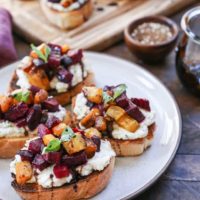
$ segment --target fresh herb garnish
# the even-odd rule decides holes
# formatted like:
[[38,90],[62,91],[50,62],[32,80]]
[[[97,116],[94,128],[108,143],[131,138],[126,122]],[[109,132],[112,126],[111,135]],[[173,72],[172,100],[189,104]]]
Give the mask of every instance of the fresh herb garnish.
[[48,46],[45,47],[44,54],[43,53],[43,52],[38,49],[34,44],[31,44],[31,47],[34,52],[35,50],[35,52],[38,56],[38,57],[44,61],[46,64],[48,62],[48,58],[50,54],[51,50]]
[[126,91],[127,87],[125,84],[120,84],[119,86],[114,89],[114,93],[113,98],[114,100],[118,97],[124,92]]
[[51,140],[48,145],[45,149],[45,152],[52,152],[59,151],[61,146],[61,141],[58,139],[53,139],[55,140]]
[[105,104],[115,100],[117,98],[124,92],[126,91],[127,87],[125,84],[120,84],[120,85],[113,89],[113,96],[111,96],[106,92],[104,90],[103,95],[103,99]]
[[61,137],[61,141],[63,142],[67,142],[71,140],[72,138],[76,137],[76,136],[73,130],[69,127],[67,127],[62,133]]
[[15,99],[20,102],[25,102],[26,104],[28,100],[30,95],[30,91],[21,91],[12,95],[14,99]]

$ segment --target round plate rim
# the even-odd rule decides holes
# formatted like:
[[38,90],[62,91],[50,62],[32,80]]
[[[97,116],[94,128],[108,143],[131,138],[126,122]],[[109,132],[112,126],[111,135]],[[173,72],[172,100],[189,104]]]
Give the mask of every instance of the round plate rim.
[[162,176],[169,166],[173,160],[179,147],[182,135],[182,119],[179,107],[174,97],[169,89],[154,75],[150,72],[139,65],[123,59],[122,58],[118,58],[114,56],[102,53],[98,53],[89,51],[86,51],[85,54],[87,56],[95,56],[109,59],[113,59],[117,61],[123,62],[131,66],[131,65],[144,73],[148,74],[150,76],[156,80],[163,88],[172,100],[175,106],[176,111],[178,115],[178,123],[179,125],[178,136],[174,150],[169,159],[163,167],[155,177],[150,180],[152,181],[150,181],[142,187],[136,191],[122,198],[121,200],[126,200],[137,196],[145,191],[151,186]]

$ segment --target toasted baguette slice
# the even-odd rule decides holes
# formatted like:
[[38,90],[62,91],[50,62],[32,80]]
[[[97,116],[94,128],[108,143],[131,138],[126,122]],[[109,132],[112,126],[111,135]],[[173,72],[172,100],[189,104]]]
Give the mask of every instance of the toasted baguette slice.
[[[0,158],[10,158],[14,157],[17,152],[24,147],[25,141],[33,137],[35,137],[35,134],[31,133],[29,133],[29,136],[21,137],[8,137],[0,138]],[[71,124],[71,115],[69,111],[66,111],[66,116],[64,120],[62,121],[69,125]]]
[[151,144],[154,136],[155,126],[156,128],[155,124],[152,124],[152,125],[148,127],[149,131],[147,136],[144,138],[133,140],[122,140],[110,138],[106,139],[109,140],[115,152],[118,157],[129,156],[136,156],[141,155]]
[[56,26],[62,29],[71,29],[76,27],[80,25],[86,21],[90,16],[92,13],[93,9],[92,0],[88,0],[85,4],[78,9],[70,11],[58,11],[47,6],[47,0],[41,0],[40,3],[43,11],[49,21]]
[[[69,104],[71,101],[72,97],[76,96],[79,92],[80,93],[84,85],[85,86],[93,86],[95,85],[94,80],[94,74],[92,72],[88,72],[88,74],[86,78],[81,82],[75,86],[70,89],[69,91],[62,93],[58,93],[54,92],[54,93],[49,92],[49,96],[54,96],[54,98],[60,103],[58,104],[64,105]],[[14,90],[19,88],[16,84],[18,78],[16,74],[17,73],[14,73],[10,83],[9,86],[8,91],[11,92]]]
[[115,161],[115,157],[114,156],[111,160],[109,165],[102,171],[98,172],[94,172],[88,176],[87,176],[83,179],[80,180],[76,183],[69,184],[62,187],[50,189],[45,189],[40,186],[37,184],[28,184],[20,186],[14,180],[12,183],[13,188],[15,189],[22,199],[27,200],[31,200],[35,199],[40,200],[48,200],[52,199],[57,200],[69,200],[82,199],[86,199],[96,195],[98,193],[102,191],[107,185],[112,175],[113,170]]

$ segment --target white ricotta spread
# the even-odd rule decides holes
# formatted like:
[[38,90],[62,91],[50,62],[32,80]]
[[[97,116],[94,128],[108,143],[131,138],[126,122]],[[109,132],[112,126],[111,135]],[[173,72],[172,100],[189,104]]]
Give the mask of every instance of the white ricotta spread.
[[7,121],[0,121],[0,138],[3,137],[20,137],[24,136],[25,130],[25,129],[21,127],[22,128],[17,127],[14,123]]
[[145,116],[145,120],[141,123],[140,122],[140,126],[135,132],[131,132],[121,127],[115,123],[113,125],[113,129],[112,134],[113,138],[118,139],[120,139],[125,140],[130,139],[132,140],[146,137],[148,134],[148,126],[149,126],[155,122],[155,112],[153,111],[149,112],[142,109],[140,109],[144,116]]
[[60,3],[56,3],[48,2],[48,0],[47,1],[47,6],[56,10],[61,11],[67,12],[70,11],[78,9],[82,6],[80,5],[82,5],[88,0],[78,0],[70,5],[71,6],[66,7],[66,8],[61,5]]
[[88,162],[84,165],[77,167],[76,170],[81,176],[86,176],[90,174],[94,171],[102,171],[105,167],[109,165],[111,158],[115,156],[116,155],[114,151],[111,146],[110,142],[101,140],[101,144],[100,151],[95,153],[95,155],[90,159],[88,159]]
[[82,119],[85,116],[90,112],[90,109],[88,105],[87,107],[87,100],[83,93],[81,93],[77,95],[75,105],[73,112],[75,113],[78,120]]
[[66,116],[66,109],[60,105],[59,106],[59,111],[53,112],[48,112],[48,116],[54,116],[61,120],[62,122]]
[[16,85],[20,87],[21,88],[25,89],[29,89],[31,85],[29,82],[28,78],[25,72],[21,69],[17,69],[16,72],[16,73],[18,77],[18,81],[17,79]]
[[50,85],[50,87],[53,89],[57,89],[55,90],[59,93],[66,92],[68,90],[69,84],[59,81],[57,77],[55,77],[51,80]]
[[54,175],[53,169],[54,165],[51,166],[41,171],[37,171],[38,173],[37,180],[39,185],[40,185],[45,188],[47,188],[58,187],[64,185],[65,183],[69,183],[72,179],[72,175],[70,173],[69,176],[61,178],[56,178],[55,173]]
[[18,69],[23,69],[31,65],[32,63],[32,59],[33,61],[32,57],[28,56],[25,56],[20,62],[18,66]]

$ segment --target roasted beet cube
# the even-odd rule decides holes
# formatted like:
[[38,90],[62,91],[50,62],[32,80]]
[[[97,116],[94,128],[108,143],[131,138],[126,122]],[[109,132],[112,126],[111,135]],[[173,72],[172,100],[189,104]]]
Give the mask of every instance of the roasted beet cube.
[[42,107],[50,112],[55,112],[59,110],[59,104],[56,99],[52,98],[49,98],[42,103]]
[[61,152],[49,152],[44,154],[43,155],[44,159],[48,162],[52,164],[58,164],[60,162],[61,158]]
[[63,165],[55,165],[53,169],[54,175],[55,173],[56,178],[61,178],[69,176],[70,172],[67,166]]
[[25,117],[26,114],[28,110],[28,108],[27,104],[23,103],[19,103],[19,104],[11,106],[7,112],[5,114],[5,119],[9,121],[15,122],[19,119]]
[[93,137],[91,138],[94,143],[95,145],[96,143],[97,148],[97,152],[101,151],[100,150],[101,143],[101,139],[98,137],[94,135],[95,136],[91,136]]
[[43,124],[40,124],[38,127],[38,134],[41,139],[44,135],[51,134],[51,130],[47,128],[48,127]]
[[21,160],[24,161],[28,161],[32,162],[33,158],[34,158],[34,154],[30,151],[26,150],[21,150],[17,153],[21,156]]
[[43,155],[37,154],[34,159],[32,163],[33,166],[41,171],[46,168],[50,165],[44,158]]
[[116,104],[121,107],[125,109],[127,106],[128,108],[129,102],[129,100],[126,94],[127,93],[122,93],[119,97],[115,99]]
[[27,124],[30,130],[34,130],[39,124],[42,116],[42,113],[41,106],[36,104],[31,108],[30,108],[26,118]]
[[28,150],[32,152],[34,154],[40,153],[42,148],[43,142],[41,138],[36,138],[38,139],[31,140],[29,143],[29,145]]
[[57,78],[62,82],[67,83],[71,83],[73,76],[73,74],[67,70],[63,68],[60,68],[57,73]]
[[17,127],[23,127],[27,125],[26,118],[21,118],[23,119],[20,119],[15,122]]
[[81,62],[81,60],[83,56],[82,49],[79,49],[75,50],[69,50],[67,54],[68,54],[68,55],[72,60],[73,64],[75,64]]
[[53,116],[49,116],[47,120],[45,125],[50,129],[52,128],[61,122],[57,117]]
[[146,118],[144,116],[137,106],[130,101],[129,100],[129,104],[128,106],[125,110],[128,115],[133,118],[140,123],[141,122]]
[[29,89],[33,94],[34,95],[41,90],[40,89],[40,88],[37,87],[32,85]]
[[87,162],[87,156],[85,151],[81,151],[81,152],[75,154],[68,156],[70,155],[64,155],[62,158],[62,163],[68,166],[69,167],[73,167],[84,164]]
[[48,59],[48,66],[54,70],[56,70],[60,65],[60,56],[59,55],[51,54]]
[[[56,44],[48,43],[48,47],[49,46],[51,50],[51,54],[61,55],[62,50],[60,45]],[[52,1],[56,1],[56,3],[59,1],[60,3],[60,0],[56,0],[52,0]]]
[[137,98],[131,98],[131,101],[136,105],[139,107],[144,109],[148,111],[151,111],[150,106],[150,104],[148,100],[147,99]]
[[65,55],[61,58],[61,64],[64,68],[68,69],[67,68],[74,63],[73,62],[72,60],[69,56]]

